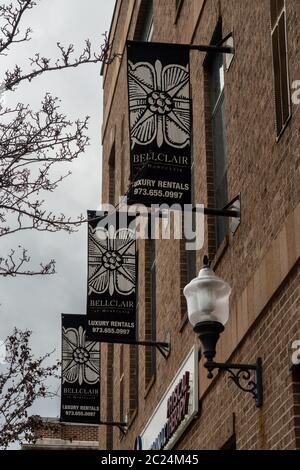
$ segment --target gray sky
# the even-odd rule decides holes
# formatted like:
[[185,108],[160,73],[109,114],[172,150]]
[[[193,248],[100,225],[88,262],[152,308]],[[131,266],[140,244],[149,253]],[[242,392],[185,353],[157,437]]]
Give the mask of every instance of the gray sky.
[[[60,313],[85,313],[86,299],[86,276],[87,254],[86,228],[84,225],[77,234],[70,235],[63,233],[52,234],[25,232],[5,237],[1,240],[0,255],[5,255],[10,249],[21,244],[30,250],[33,266],[53,258],[57,261],[56,268],[58,272],[55,276],[7,278],[0,278],[0,340],[4,339],[14,327],[33,330],[32,344],[35,354],[42,354],[57,349],[53,357],[60,358]],[[17,100],[30,104],[33,108],[38,109],[41,100],[47,91],[62,99],[61,110],[73,119],[87,115],[91,116],[88,134],[91,139],[91,144],[85,154],[67,168],[72,170],[72,174],[46,201],[49,208],[73,216],[98,207],[100,202],[101,184],[101,138],[100,133],[102,113],[102,80],[100,76],[100,65],[85,65],[80,68],[61,72],[54,72],[36,79],[30,84],[22,84],[16,93],[5,96],[6,104],[11,105]],[[27,14],[25,27],[30,25],[34,31],[30,43],[12,46],[10,55],[5,60],[1,59],[0,77],[5,67],[24,63],[24,58],[31,57],[36,51],[50,57],[57,57],[56,42],[64,44],[74,43],[78,51],[83,47],[85,38],[90,38],[94,46],[102,42],[101,34],[109,28],[115,0],[41,0],[36,8]],[[40,401],[33,410],[43,416],[59,416],[59,399]]]

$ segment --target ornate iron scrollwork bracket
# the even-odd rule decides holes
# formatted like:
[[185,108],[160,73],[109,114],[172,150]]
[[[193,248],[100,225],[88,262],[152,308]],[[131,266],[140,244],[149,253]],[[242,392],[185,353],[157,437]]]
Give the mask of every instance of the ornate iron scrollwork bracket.
[[229,373],[229,377],[242,391],[246,392],[251,393],[256,402],[256,407],[261,407],[263,403],[263,395],[262,372],[262,359],[258,358],[255,364],[241,364],[223,363],[219,363],[212,361],[207,361],[204,365],[208,371],[208,378],[213,379],[213,370],[217,369],[221,371],[226,371]]

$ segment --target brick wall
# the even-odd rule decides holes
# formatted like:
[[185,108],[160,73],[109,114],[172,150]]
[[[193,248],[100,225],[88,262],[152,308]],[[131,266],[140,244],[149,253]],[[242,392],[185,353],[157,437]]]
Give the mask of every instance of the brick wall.
[[[114,401],[115,395],[115,381],[117,378],[115,368],[115,349],[113,344],[107,344],[107,359],[105,372],[106,384],[107,385],[106,390],[106,421],[110,422],[114,421],[114,413],[115,405]],[[110,426],[106,426],[106,448],[110,450],[113,449],[113,428]]]
[[232,362],[252,363],[260,355],[263,359],[263,370],[264,404],[262,408],[256,409],[253,398],[242,392],[228,379],[226,374],[221,373],[210,386],[202,401],[202,414],[178,445],[178,449],[220,449],[231,435],[235,433],[237,441],[237,449],[259,450],[264,449],[296,449],[296,442],[294,408],[297,404],[296,390],[299,390],[299,381],[297,385],[291,369],[291,343],[299,337],[300,325],[299,309],[300,305],[300,263],[298,263],[290,273],[284,284],[269,302],[258,321],[252,328],[231,358]]
[[[217,274],[227,280],[232,287],[230,320],[218,346],[218,360],[253,362],[259,353],[263,360],[264,406],[258,411],[251,397],[243,393],[222,375],[212,382],[207,379],[201,361],[199,365],[199,397],[202,403],[202,413],[178,444],[178,448],[220,448],[235,434],[238,449],[296,448],[299,425],[296,387],[291,371],[291,341],[300,339],[299,310],[300,200],[299,169],[299,143],[300,114],[298,106],[292,104],[292,117],[279,142],[276,141],[274,95],[270,29],[269,0],[184,0],[176,18],[176,0],[154,0],[154,41],[206,44],[210,42],[220,14],[223,22],[223,36],[233,30],[236,53],[230,68],[225,74],[225,108],[226,120],[229,200],[240,192],[242,199],[242,222],[235,235],[229,237],[216,253],[215,248],[213,219],[206,218],[204,248],[197,253],[197,269],[204,253],[209,253]],[[139,402],[125,438],[119,439],[119,431],[113,430],[113,448],[132,449],[136,435],[141,432],[192,345],[198,343],[189,324],[182,321],[182,278],[184,269],[179,240],[160,240],[156,242],[157,340],[163,341],[169,332],[171,339],[171,353],[167,360],[157,354],[156,378],[145,393],[145,348],[139,348]],[[105,99],[103,134],[103,202],[108,200],[108,168],[111,149],[115,144],[116,160],[116,197],[121,194],[121,178],[127,187],[129,174],[129,153],[126,66],[125,59],[108,68],[104,83]],[[194,51],[191,55],[191,78],[193,109],[195,202],[213,206],[211,153],[212,149],[207,98],[207,77],[203,71],[204,54]],[[286,0],[290,81],[299,80],[299,37],[300,3],[296,0]],[[124,31],[133,39],[140,3],[123,0],[113,46],[118,50],[123,49]],[[139,276],[139,338],[144,339],[147,283],[144,275]],[[125,378],[124,402],[125,414],[129,414],[130,346],[124,346]],[[145,273],[145,243],[139,243],[139,273]],[[115,377],[114,404],[115,419],[120,408],[118,383]],[[102,372],[102,412],[106,411],[106,376]],[[107,371],[106,345],[102,345],[101,370]],[[119,345],[115,348],[114,363],[119,364]],[[100,447],[105,448],[105,440],[100,434]],[[118,379],[118,365],[114,374]]]
[[78,424],[71,425],[64,423],[59,422],[59,420],[52,418],[44,418],[44,427],[38,432],[37,439],[51,439],[69,441],[92,441],[94,442],[99,440],[99,426],[86,426]]

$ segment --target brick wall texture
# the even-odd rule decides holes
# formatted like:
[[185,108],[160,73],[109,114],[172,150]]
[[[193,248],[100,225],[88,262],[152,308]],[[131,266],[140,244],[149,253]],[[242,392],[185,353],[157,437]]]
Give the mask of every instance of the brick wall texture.
[[[279,141],[276,140],[274,93],[269,0],[183,0],[176,14],[176,0],[153,0],[153,41],[201,44],[209,44],[218,21],[222,17],[223,37],[233,30],[234,36],[235,57],[225,76],[225,105],[229,200],[240,193],[242,202],[242,221],[234,236],[230,234],[216,253],[214,246],[213,220],[206,218],[204,247],[197,254],[197,271],[204,253],[209,253],[216,273],[231,284],[230,319],[218,344],[217,361],[254,362],[259,355],[263,361],[264,406],[258,410],[251,396],[239,390],[224,374],[220,374],[212,381],[208,381],[201,359],[199,363],[199,399],[202,407],[199,415],[176,444],[177,449],[219,449],[235,434],[237,449],[300,449],[300,425],[299,376],[291,371],[292,342],[300,338],[300,229],[299,180],[300,116],[299,105],[291,104],[291,118]],[[141,432],[193,344],[200,345],[187,320],[181,293],[185,267],[179,240],[156,240],[156,339],[164,342],[167,332],[171,338],[171,352],[167,360],[157,353],[155,374],[149,384],[145,376],[145,363],[149,358],[144,348],[140,347],[137,374],[138,403],[135,412],[129,407],[133,384],[130,369],[130,346],[124,346],[124,370],[125,376],[124,409],[129,419],[128,433],[122,438],[117,428],[112,430],[113,449],[132,449],[137,435]],[[126,59],[126,55],[105,68],[103,77],[104,101],[102,136],[103,144],[103,202],[109,201],[109,158],[113,144],[115,148],[115,199],[129,186],[129,149]],[[193,110],[193,143],[195,202],[211,205],[214,201],[210,185],[212,148],[207,98],[207,80],[203,68],[204,54],[193,50],[190,55]],[[133,39],[141,23],[140,9],[146,4],[144,0],[118,0],[111,31],[114,52],[123,53],[126,38]],[[299,58],[300,42],[300,1],[286,0],[289,75],[290,85],[300,78]],[[149,270],[144,268],[147,257],[144,242],[139,242],[139,338],[144,339],[146,314],[148,307]],[[119,364],[120,344],[114,347],[114,390],[111,417],[119,420]],[[102,379],[101,401],[102,419],[107,416],[107,345],[101,344],[101,361]],[[105,450],[107,442],[106,428],[101,428],[99,445]]]
[[99,437],[99,430],[98,426],[71,425],[65,424],[58,421],[49,420],[45,420],[45,425],[43,429],[38,433],[37,438],[40,439],[59,439],[65,441],[98,441]]

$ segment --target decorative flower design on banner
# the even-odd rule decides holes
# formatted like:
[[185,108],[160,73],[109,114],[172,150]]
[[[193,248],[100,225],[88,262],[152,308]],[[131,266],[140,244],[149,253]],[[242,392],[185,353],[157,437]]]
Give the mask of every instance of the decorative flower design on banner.
[[78,382],[80,386],[84,383],[91,384],[96,384],[99,380],[99,360],[100,356],[99,343],[85,340],[85,331],[81,325],[78,329],[72,328],[63,328],[63,343],[62,348],[63,352],[62,357],[62,371],[63,383],[67,382],[71,383]]
[[102,293],[108,291],[111,296],[116,292],[122,295],[130,295],[135,289],[136,258],[135,247],[135,235],[133,231],[125,228],[116,231],[111,226],[109,231],[101,227],[94,229],[90,226],[89,229],[89,269],[88,278],[89,292]]
[[156,60],[154,68],[152,64],[145,62],[141,62],[134,64],[129,61],[128,66],[130,125],[132,147],[137,143],[141,145],[148,145],[156,139],[158,147],[161,147],[164,141],[171,147],[182,148],[190,143],[190,112],[189,89],[189,68],[174,64],[163,67],[160,61]]

